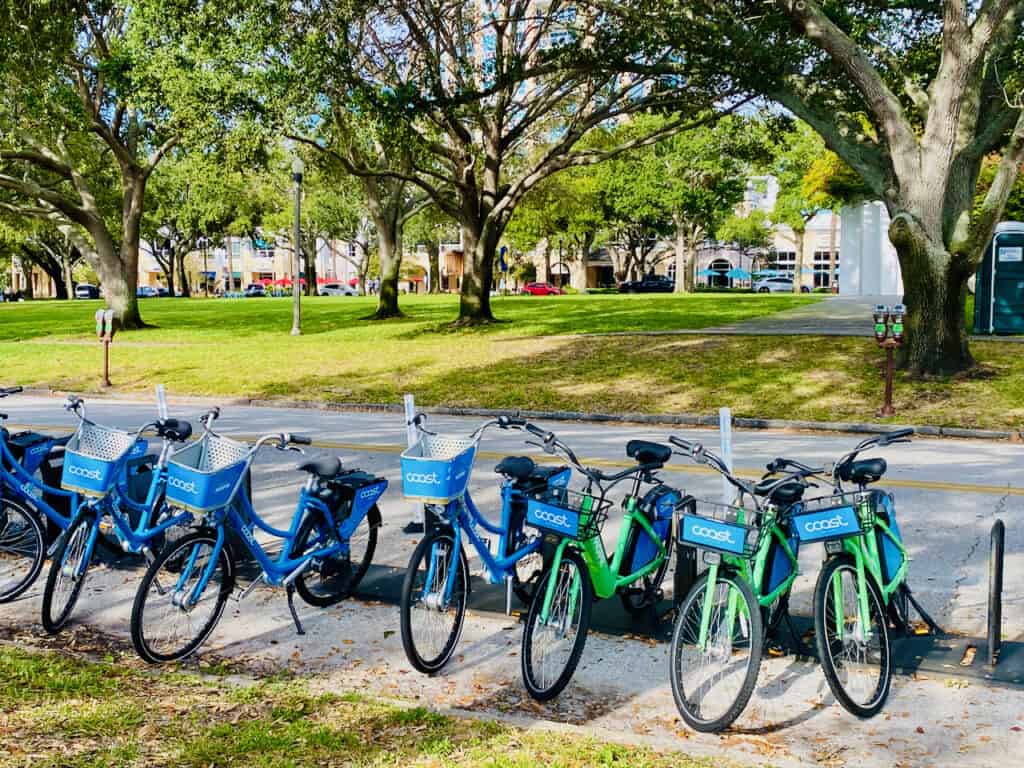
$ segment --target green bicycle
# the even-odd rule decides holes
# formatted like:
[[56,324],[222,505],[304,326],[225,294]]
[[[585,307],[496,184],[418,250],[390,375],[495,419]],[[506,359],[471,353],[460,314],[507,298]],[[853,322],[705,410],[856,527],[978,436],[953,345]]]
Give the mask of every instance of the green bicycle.
[[[896,520],[894,499],[890,493],[867,489],[884,475],[888,466],[883,458],[857,460],[857,455],[869,448],[907,442],[915,430],[906,428],[865,440],[834,464],[830,478],[835,490],[833,496],[804,503],[792,519],[801,542],[824,542],[827,557],[817,580],[813,600],[815,638],[820,663],[832,693],[845,709],[863,719],[879,713],[888,696],[892,675],[889,624],[907,631],[911,604],[933,632],[942,631],[914,599],[907,583],[907,554]],[[844,481],[857,486],[857,492],[844,492]]]
[[[690,727],[700,732],[718,732],[729,726],[744,710],[755,687],[767,632],[788,615],[789,593],[798,574],[797,561],[799,542],[791,527],[788,512],[801,499],[814,469],[800,468],[778,477],[767,477],[753,485],[734,476],[721,459],[698,444],[670,436],[669,441],[680,450],[676,453],[712,467],[738,489],[739,506],[700,501],[689,495],[679,505],[679,538],[683,545],[702,549],[708,569],[695,581],[678,610],[670,648],[670,682],[678,711]],[[770,474],[782,470],[769,465]],[[749,507],[742,506],[744,498],[749,498]]]
[[[637,612],[654,605],[661,596],[660,586],[668,567],[674,510],[681,496],[654,476],[671,455],[670,447],[641,440],[631,440],[625,450],[637,464],[613,475],[582,466],[572,451],[551,433],[545,433],[541,447],[550,454],[560,453],[588,479],[584,493],[565,490],[528,500],[526,523],[543,531],[545,571],[531,602],[523,634],[521,659],[524,684],[533,699],[547,702],[565,689],[577,666],[586,641],[593,600],[618,594],[629,611]],[[630,477],[633,485],[623,502],[624,516],[614,553],[608,558],[600,533],[611,503],[605,497],[612,487]],[[641,497],[642,485],[651,486]]]

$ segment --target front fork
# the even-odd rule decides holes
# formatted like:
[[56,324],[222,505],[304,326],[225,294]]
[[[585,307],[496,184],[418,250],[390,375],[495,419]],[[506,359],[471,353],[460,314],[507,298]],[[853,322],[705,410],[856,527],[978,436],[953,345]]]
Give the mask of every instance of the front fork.
[[[549,623],[551,616],[551,609],[558,586],[560,567],[566,547],[570,544],[570,539],[562,539],[556,547],[549,571],[539,622],[543,626]],[[569,586],[569,603],[568,610],[557,628],[560,633],[566,633],[569,629],[568,623],[575,614],[576,608],[580,599],[581,586],[580,579],[585,576],[577,571]]]
[[[868,598],[867,572],[863,554],[859,546],[855,545],[847,545],[844,549],[854,557],[857,584],[858,626],[854,639],[859,642],[867,643],[871,638],[870,608]],[[844,640],[845,630],[845,619],[841,573],[837,570],[832,577],[833,600],[835,607],[835,628],[837,637],[840,641]]]

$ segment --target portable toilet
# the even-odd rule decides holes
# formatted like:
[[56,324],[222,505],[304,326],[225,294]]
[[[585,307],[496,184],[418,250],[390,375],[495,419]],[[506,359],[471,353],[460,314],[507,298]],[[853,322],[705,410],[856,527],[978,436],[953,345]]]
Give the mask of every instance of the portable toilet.
[[1024,222],[1003,222],[997,225],[992,239],[986,249],[976,275],[974,321],[974,332],[980,334],[1024,334]]

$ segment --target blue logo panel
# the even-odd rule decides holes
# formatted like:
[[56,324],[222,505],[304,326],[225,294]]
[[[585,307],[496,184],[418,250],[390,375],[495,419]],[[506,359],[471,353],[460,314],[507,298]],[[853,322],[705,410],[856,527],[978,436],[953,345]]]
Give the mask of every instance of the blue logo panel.
[[533,499],[528,500],[526,523],[535,527],[573,538],[577,536],[579,529],[579,517],[577,513],[568,509]]
[[476,451],[474,445],[451,459],[431,459],[405,455],[401,456],[402,484],[402,492],[405,497],[439,503],[444,503],[463,494],[468,484]]
[[567,488],[571,478],[571,470],[567,468],[563,471],[551,476],[548,481],[548,487],[552,489],[557,488]]
[[382,479],[378,482],[359,488],[354,491],[354,517],[360,520],[382,495],[388,486],[387,480]]
[[843,506],[822,511],[794,516],[793,521],[795,531],[801,542],[815,542],[846,537],[861,534],[861,528],[858,516],[853,506]]
[[661,494],[658,498],[655,505],[656,517],[660,520],[671,519],[675,509],[680,500],[680,496],[678,492],[671,490],[669,492]]
[[683,515],[680,535],[683,542],[703,548],[721,551],[739,555],[744,553],[747,530],[744,526],[727,523],[703,517],[688,515]]

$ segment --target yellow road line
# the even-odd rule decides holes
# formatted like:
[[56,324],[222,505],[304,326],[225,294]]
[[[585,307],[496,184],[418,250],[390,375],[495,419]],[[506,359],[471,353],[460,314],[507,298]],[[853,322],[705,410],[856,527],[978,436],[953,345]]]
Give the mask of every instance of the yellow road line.
[[[989,485],[891,478],[886,478],[882,484],[886,487],[974,494],[1024,496],[1024,487]],[[406,447],[398,444],[373,444],[314,440],[313,447],[343,451],[377,453],[400,454]],[[665,471],[684,474],[717,475],[714,470],[706,466],[674,463],[666,465]],[[593,458],[581,460],[587,466],[615,469],[622,469],[633,466],[633,462]],[[67,425],[37,425],[7,424],[9,429],[31,429],[43,431],[67,431]],[[740,468],[736,473],[740,478],[759,479],[763,472],[755,468]],[[476,454],[480,458],[499,460],[510,454],[503,452],[481,450]],[[537,463],[555,464],[564,463],[560,458],[545,456],[532,456]],[[232,434],[232,439],[253,442],[260,436]]]

